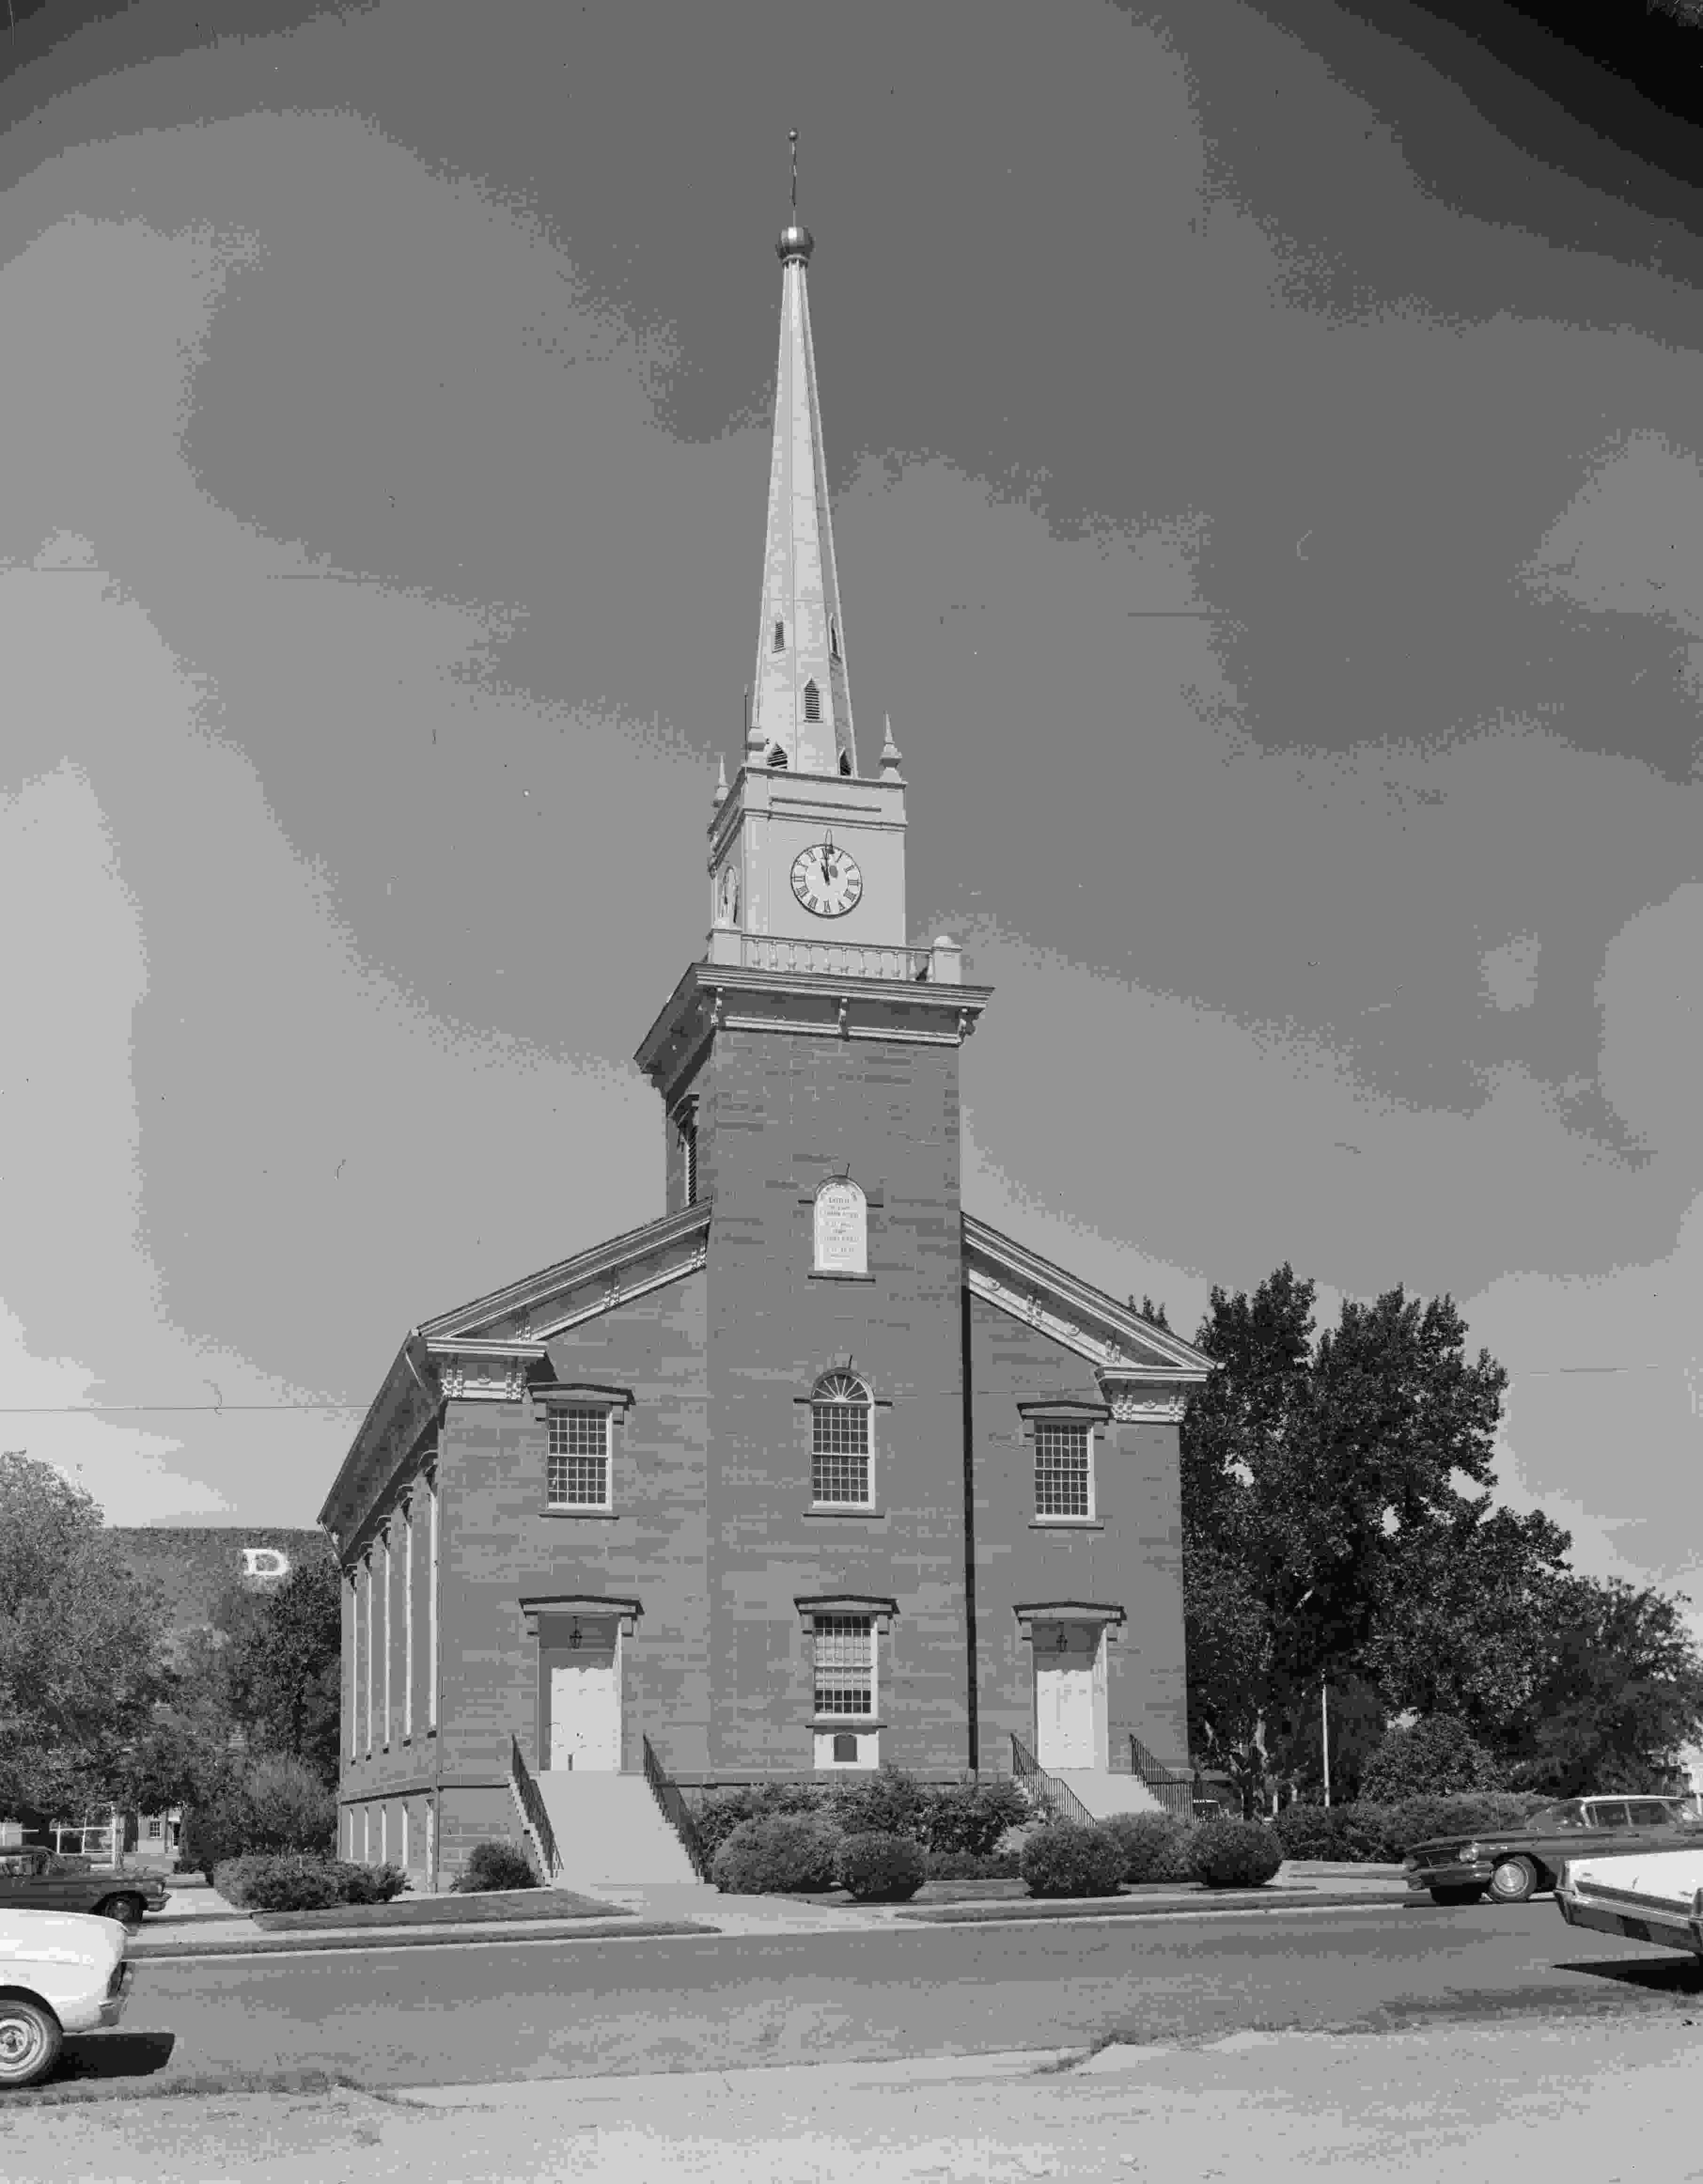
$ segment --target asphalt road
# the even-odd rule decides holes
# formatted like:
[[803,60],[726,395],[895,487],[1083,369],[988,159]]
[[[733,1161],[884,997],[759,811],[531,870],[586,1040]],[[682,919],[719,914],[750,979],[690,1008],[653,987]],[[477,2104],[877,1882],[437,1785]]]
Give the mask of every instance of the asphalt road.
[[1551,1901],[1512,1909],[1413,1908],[969,1928],[909,1928],[823,1936],[457,1946],[195,1962],[141,1961],[123,2029],[67,2044],[69,2075],[112,2081],[238,2079],[320,2070],[377,2087],[1063,2048],[1119,2035],[1135,2041],[1194,2041],[1244,2029],[1399,2030],[1486,2018],[1651,2013],[1703,2018],[1703,1971],[1691,1961],[1564,1925]]

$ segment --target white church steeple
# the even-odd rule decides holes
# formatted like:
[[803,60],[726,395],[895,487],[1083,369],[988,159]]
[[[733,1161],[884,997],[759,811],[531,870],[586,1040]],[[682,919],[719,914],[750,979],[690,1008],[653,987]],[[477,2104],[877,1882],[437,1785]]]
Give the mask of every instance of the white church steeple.
[[814,239],[797,219],[797,131],[792,144],[792,212],[775,248],[784,266],[780,337],[763,574],[762,604],[746,751],[747,762],[810,774],[856,775],[857,755],[846,663],[846,640],[835,563],[809,308],[807,269]]

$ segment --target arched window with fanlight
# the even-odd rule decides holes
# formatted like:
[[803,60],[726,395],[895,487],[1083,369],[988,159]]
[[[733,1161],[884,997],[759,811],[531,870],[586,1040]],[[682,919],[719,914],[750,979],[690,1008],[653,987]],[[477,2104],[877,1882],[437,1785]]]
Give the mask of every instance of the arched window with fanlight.
[[852,1373],[835,1370],[818,1379],[812,1394],[812,1485],[813,1503],[826,1507],[867,1507],[872,1503],[871,1397],[868,1386]]

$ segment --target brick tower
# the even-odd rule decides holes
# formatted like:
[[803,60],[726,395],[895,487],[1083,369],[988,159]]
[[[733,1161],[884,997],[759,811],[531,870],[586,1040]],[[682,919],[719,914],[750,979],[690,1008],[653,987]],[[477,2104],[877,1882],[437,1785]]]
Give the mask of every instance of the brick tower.
[[[947,1769],[965,1765],[966,1635],[958,1052],[989,995],[962,983],[961,954],[950,939],[910,948],[905,912],[905,784],[890,727],[875,772],[858,766],[807,292],[812,237],[794,212],[777,245],[783,275],[779,354],[757,660],[742,761],[730,788],[718,786],[707,838],[712,931],[636,1056],[664,1101],[669,1212],[706,1198],[706,1551],[710,1705],[701,1758],[670,1736],[676,1764],[718,1774],[812,1765],[855,1738],[856,1763]],[[823,1715],[809,1666],[824,1634],[860,1652],[868,1625],[872,1706],[866,1719]],[[850,1397],[846,1417],[824,1416],[824,1387]]]

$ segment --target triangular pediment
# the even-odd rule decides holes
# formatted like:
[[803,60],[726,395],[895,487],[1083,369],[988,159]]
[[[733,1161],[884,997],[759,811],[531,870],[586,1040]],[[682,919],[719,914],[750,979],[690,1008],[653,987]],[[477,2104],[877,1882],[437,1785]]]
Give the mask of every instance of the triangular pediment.
[[695,1271],[704,1266],[712,1205],[706,1200],[581,1252],[420,1325],[419,1334],[433,1351],[483,1347],[507,1353],[535,1347],[540,1354],[548,1340],[642,1294]]
[[1092,1362],[1103,1376],[1185,1388],[1204,1381],[1213,1362],[1203,1353],[1167,1330],[1158,1329],[1128,1306],[967,1214],[963,1222],[965,1280],[972,1294]]

